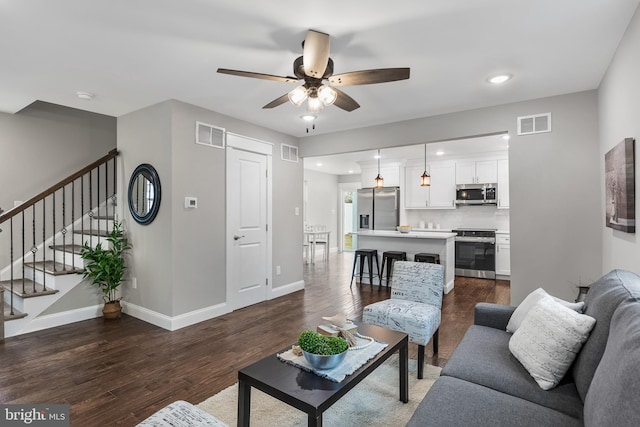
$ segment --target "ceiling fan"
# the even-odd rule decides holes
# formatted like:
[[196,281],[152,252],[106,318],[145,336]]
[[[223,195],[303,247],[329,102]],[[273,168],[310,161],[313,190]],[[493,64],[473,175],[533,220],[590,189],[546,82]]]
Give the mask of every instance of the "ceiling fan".
[[[288,100],[294,105],[299,106],[307,99],[307,113],[318,113],[324,106],[333,104],[342,109],[349,112],[361,107],[353,98],[335,87],[381,83],[408,79],[410,74],[410,68],[394,68],[363,70],[334,75],[333,71],[334,67],[333,61],[329,56],[330,39],[328,34],[312,30],[308,30],[306,37],[302,43],[303,55],[297,58],[293,64],[293,72],[295,76],[281,76],[220,68],[216,71],[220,73],[289,83],[304,80],[304,83],[291,91],[265,105],[263,108],[268,109],[281,105]],[[331,86],[323,83],[327,79]]]

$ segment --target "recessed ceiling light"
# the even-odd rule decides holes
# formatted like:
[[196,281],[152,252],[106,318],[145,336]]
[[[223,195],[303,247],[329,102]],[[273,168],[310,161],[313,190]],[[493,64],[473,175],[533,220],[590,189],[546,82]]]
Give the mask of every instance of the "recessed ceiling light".
[[310,122],[316,119],[317,117],[316,115],[310,114],[306,114],[299,117],[305,121]]
[[348,172],[349,174],[353,174],[355,172],[353,170],[349,170]]
[[502,139],[508,141],[510,139],[510,135],[508,134],[504,134],[503,136],[502,134]]
[[95,96],[95,94],[87,92],[83,92],[79,91],[80,92],[76,92],[76,94],[79,99],[86,100],[92,100]]
[[320,162],[319,162],[315,164],[317,165],[316,166],[320,167],[324,165]]
[[445,154],[444,151],[440,151],[442,150],[438,151],[437,150],[436,155],[441,156]]
[[375,156],[374,154],[374,159],[379,159],[382,157],[380,155],[376,154]]
[[512,74],[501,74],[492,77],[488,79],[488,82],[494,84],[500,84],[504,83],[512,78]]

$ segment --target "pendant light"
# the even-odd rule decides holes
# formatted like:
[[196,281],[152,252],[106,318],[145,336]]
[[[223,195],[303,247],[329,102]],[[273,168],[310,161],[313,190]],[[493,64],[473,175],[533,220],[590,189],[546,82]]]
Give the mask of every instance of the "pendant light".
[[384,187],[384,179],[381,177],[380,172],[380,151],[378,148],[378,153],[377,157],[378,161],[378,173],[375,179],[375,188],[380,188]]
[[427,156],[426,154],[427,150],[427,146],[425,143],[424,153],[425,151],[424,158],[424,171],[421,177],[421,186],[430,186],[430,182],[431,180],[430,176],[427,172]]

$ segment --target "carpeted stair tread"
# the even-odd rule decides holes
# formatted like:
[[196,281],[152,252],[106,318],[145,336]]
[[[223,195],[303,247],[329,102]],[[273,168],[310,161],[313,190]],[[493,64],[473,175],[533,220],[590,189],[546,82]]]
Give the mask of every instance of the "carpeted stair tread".
[[5,303],[4,306],[4,320],[7,321],[15,320],[26,317],[28,315],[27,313],[23,313],[14,308],[13,313],[15,314],[11,315],[11,309],[9,304]]
[[54,249],[56,251],[62,251],[75,254],[79,254],[78,255],[82,253],[82,245],[74,244],[67,244],[65,245],[50,245],[49,247],[50,249]]
[[26,268],[34,268],[37,270],[46,272],[55,276],[60,275],[71,274],[75,274],[82,271],[81,267],[77,266],[74,268],[71,266],[56,262],[52,261],[41,261],[37,262],[32,262],[24,263]]
[[22,278],[18,278],[13,280],[13,290],[11,290],[11,281],[4,281],[0,282],[0,286],[10,292],[13,292],[13,294],[23,298],[29,298],[41,296],[46,295],[50,295],[59,292],[58,290],[49,288],[45,290],[43,285],[39,283],[35,283],[35,293],[34,290],[34,282],[29,279],[24,278],[24,286],[25,292],[22,291],[23,287],[23,283]]

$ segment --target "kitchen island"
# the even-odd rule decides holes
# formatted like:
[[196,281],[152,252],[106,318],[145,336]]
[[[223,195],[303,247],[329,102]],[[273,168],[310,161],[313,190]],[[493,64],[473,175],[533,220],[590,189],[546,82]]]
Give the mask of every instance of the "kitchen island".
[[[448,293],[454,288],[455,266],[455,241],[456,233],[431,231],[427,232],[417,232],[401,233],[397,231],[375,230],[364,230],[357,233],[358,249],[377,249],[379,262],[382,267],[382,254],[386,251],[401,251],[406,252],[408,261],[413,261],[415,253],[431,253],[440,255],[440,262],[445,268],[444,293]],[[369,284],[368,277],[363,276],[363,283]],[[378,280],[374,277],[374,284],[379,284]]]

